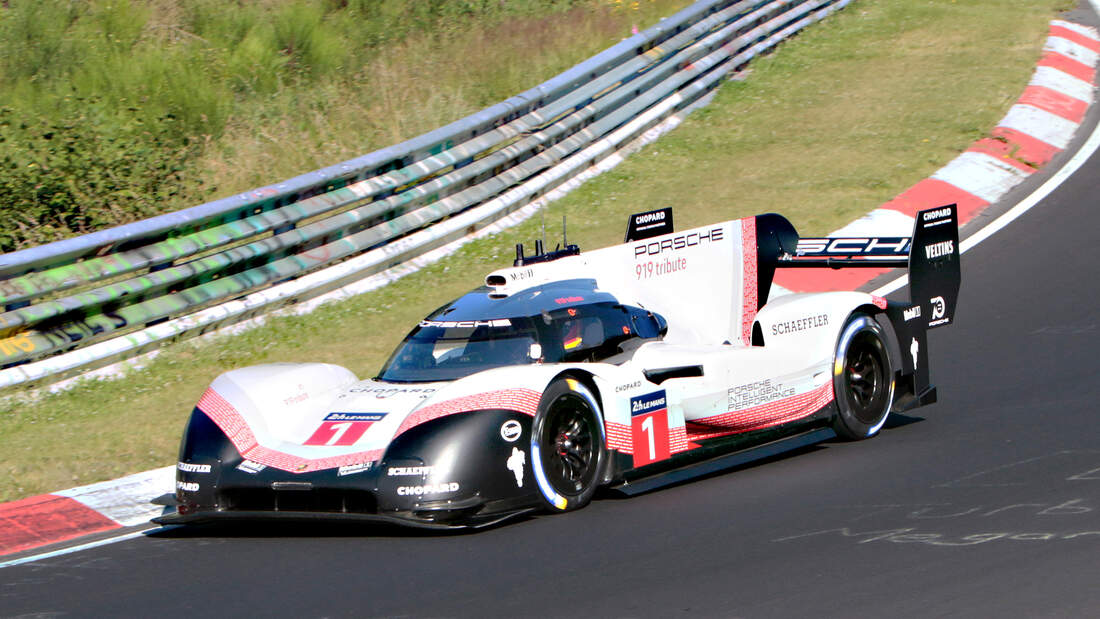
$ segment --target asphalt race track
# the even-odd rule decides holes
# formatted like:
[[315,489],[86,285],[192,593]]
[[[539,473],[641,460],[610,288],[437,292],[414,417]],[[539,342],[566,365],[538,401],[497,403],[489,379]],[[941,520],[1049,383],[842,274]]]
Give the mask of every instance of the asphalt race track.
[[[1100,333],[1100,257],[1097,245],[1100,160],[1097,154],[1065,184],[1008,228],[964,255],[962,289],[956,325],[930,334],[933,377],[941,402],[892,421],[880,437],[862,443],[831,443],[631,499],[607,497],[577,513],[526,520],[471,535],[428,535],[391,529],[250,526],[170,530],[84,551],[0,569],[0,616],[433,616],[778,617],[1087,616],[1100,610],[1100,426],[1097,422],[1100,382],[1096,378]],[[1007,207],[1040,183],[1039,177],[1009,195]]]

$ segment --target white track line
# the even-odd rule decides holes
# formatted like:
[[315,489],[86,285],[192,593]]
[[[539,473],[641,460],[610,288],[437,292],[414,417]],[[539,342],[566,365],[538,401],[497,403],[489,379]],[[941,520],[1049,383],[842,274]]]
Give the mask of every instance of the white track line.
[[[1079,150],[1049,179],[1029,195],[999,217],[960,243],[960,253],[964,253],[981,243],[1028,211],[1049,195],[1070,177],[1078,171],[1081,167],[1100,147],[1100,124],[1098,124]],[[908,284],[908,276],[904,275],[877,288],[870,294],[884,296]],[[1100,16],[1100,0],[1089,0],[1095,11]]]
[[47,559],[107,545],[143,536],[151,530],[165,531],[176,527],[150,527],[150,528],[127,533],[117,536],[103,539],[53,551],[29,556],[0,563],[0,568],[8,567]]

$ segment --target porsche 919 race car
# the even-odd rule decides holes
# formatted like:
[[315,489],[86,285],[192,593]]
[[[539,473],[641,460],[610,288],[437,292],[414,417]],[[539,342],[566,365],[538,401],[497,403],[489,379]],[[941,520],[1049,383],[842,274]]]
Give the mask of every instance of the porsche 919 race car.
[[[194,408],[182,441],[176,481],[176,512],[156,519],[161,524],[266,518],[375,520],[432,528],[479,527],[532,511],[562,512],[584,507],[603,486],[631,494],[829,438],[862,439],[878,434],[890,413],[934,402],[936,390],[929,384],[927,330],[952,322],[960,280],[957,215],[954,205],[919,212],[912,238],[799,238],[791,223],[777,214],[762,215],[676,232],[670,208],[631,216],[624,244],[584,253],[575,246],[525,257],[520,244],[513,266],[489,273],[481,287],[431,313],[412,330],[375,378],[360,380],[344,367],[320,363],[267,364],[230,371],[216,378]],[[776,268],[908,267],[911,302],[899,302],[852,291],[784,295],[768,300]]]

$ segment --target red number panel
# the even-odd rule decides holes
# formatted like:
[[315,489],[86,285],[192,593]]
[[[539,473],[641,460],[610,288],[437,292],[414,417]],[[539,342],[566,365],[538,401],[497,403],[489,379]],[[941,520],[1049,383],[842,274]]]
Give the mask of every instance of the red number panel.
[[641,466],[670,458],[671,453],[670,446],[670,436],[665,391],[660,391],[631,399],[633,457],[635,466]]

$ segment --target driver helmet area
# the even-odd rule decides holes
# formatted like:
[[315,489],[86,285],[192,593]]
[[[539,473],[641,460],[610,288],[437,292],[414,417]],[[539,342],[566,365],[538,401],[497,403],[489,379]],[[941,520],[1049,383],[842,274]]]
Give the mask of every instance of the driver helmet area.
[[378,379],[396,382],[424,382],[456,379],[496,367],[543,363],[615,361],[624,351],[623,343],[663,337],[668,325],[660,316],[640,308],[622,304],[610,294],[598,291],[593,280],[574,280],[534,287],[503,299],[489,297],[487,287],[476,290],[434,312],[414,329],[396,350],[379,375]]
[[656,316],[639,308],[613,303],[597,303],[548,313],[543,320],[550,327],[549,333],[554,336],[552,341],[542,343],[556,362],[590,362],[605,361],[622,352],[622,343],[636,338],[647,339],[660,338],[663,334],[660,322]]

